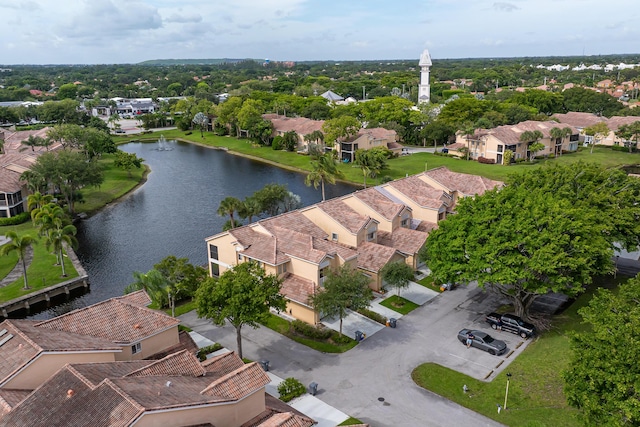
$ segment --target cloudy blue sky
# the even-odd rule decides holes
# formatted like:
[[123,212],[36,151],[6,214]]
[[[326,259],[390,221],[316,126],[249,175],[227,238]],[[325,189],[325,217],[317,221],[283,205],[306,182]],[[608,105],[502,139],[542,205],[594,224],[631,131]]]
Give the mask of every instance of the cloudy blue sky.
[[640,8],[637,0],[364,0],[27,0],[0,0],[0,64],[134,63],[146,60],[168,58],[268,58],[272,60],[322,60],[401,59],[418,58],[423,49],[428,48],[434,58],[533,56],[627,53],[640,53]]

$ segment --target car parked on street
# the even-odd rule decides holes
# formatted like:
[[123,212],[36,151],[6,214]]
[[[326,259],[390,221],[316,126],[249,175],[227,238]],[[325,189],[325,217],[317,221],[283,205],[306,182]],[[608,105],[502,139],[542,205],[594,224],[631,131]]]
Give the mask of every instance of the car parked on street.
[[486,322],[490,324],[493,329],[500,330],[504,330],[516,334],[525,339],[535,335],[535,328],[532,324],[525,322],[519,317],[512,314],[503,314],[491,313],[486,316]]
[[[478,330],[463,329],[458,332],[458,340],[469,347],[474,347],[486,351],[492,355],[501,355],[505,353],[507,349],[507,344],[503,341],[495,339],[486,333]],[[471,340],[469,344],[467,344],[467,340]]]

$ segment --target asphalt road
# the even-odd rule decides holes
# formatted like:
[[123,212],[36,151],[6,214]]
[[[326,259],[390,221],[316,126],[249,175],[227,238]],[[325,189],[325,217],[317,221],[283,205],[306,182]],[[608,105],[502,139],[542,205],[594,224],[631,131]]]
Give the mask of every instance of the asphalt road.
[[[269,360],[272,372],[282,378],[294,377],[307,384],[315,380],[319,385],[319,398],[346,413],[374,426],[386,427],[415,426],[496,426],[500,424],[419,387],[411,379],[411,371],[421,363],[436,362],[479,379],[491,379],[508,365],[526,346],[527,342],[512,334],[493,331],[484,321],[484,315],[501,304],[497,297],[483,293],[474,286],[446,292],[399,320],[397,329],[385,328],[346,353],[338,355],[321,353],[294,342],[266,328],[253,329],[244,327],[243,332],[244,357],[254,360]],[[457,331],[465,327],[484,330],[507,342],[509,350],[503,357],[493,356],[477,349],[468,349],[456,339]],[[235,332],[232,327],[215,327],[192,312],[180,317],[183,323],[202,335],[231,349],[236,349]]]

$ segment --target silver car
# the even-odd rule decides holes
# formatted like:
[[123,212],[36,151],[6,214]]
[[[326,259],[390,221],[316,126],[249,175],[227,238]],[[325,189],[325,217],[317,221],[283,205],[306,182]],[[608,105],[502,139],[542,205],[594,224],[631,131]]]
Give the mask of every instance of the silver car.
[[495,339],[488,334],[482,331],[466,329],[462,329],[458,334],[458,340],[462,343],[466,345],[484,350],[493,355],[501,355],[505,353],[507,349],[507,344],[503,341]]

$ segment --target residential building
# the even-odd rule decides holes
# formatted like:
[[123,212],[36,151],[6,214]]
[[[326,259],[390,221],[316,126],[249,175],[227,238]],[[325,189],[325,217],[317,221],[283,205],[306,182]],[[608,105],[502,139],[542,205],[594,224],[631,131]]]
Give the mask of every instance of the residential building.
[[338,154],[339,159],[343,162],[348,163],[355,161],[355,154],[358,149],[362,149],[366,150],[377,147],[383,147],[387,148],[395,153],[400,154],[402,147],[397,141],[397,135],[396,131],[383,128],[364,128],[359,130],[357,134],[345,140],[336,142],[334,147]]
[[503,183],[471,175],[454,173],[444,167],[380,185],[284,214],[220,233],[206,239],[210,274],[219,276],[239,263],[249,261],[257,262],[267,273],[279,276],[283,281],[281,293],[287,298],[287,315],[314,325],[320,321],[319,316],[309,304],[309,297],[321,289],[329,271],[347,264],[358,269],[369,278],[369,286],[375,291],[381,291],[385,285],[379,272],[389,262],[405,262],[414,269],[419,267],[418,253],[425,243],[429,232],[452,211],[458,198],[480,194]]
[[143,290],[123,297],[113,298],[45,321],[29,320],[6,320],[0,323],[0,389],[35,389],[67,363],[130,361],[156,357],[169,349],[194,348],[188,335],[179,335],[178,320],[163,313],[145,307],[151,302]]
[[303,151],[307,151],[308,147],[308,141],[305,140],[305,136],[317,131],[322,132],[323,120],[314,120],[302,117],[288,117],[276,114],[264,114],[262,117],[266,120],[270,120],[273,125],[273,136],[283,136],[286,132],[294,131],[298,138],[298,150]]
[[[533,154],[537,156],[545,156],[550,154],[558,156],[565,152],[577,151],[579,139],[579,130],[566,123],[558,123],[554,121],[526,121],[513,125],[505,125],[490,129],[477,129],[473,135],[458,133],[456,137],[456,144],[462,144],[468,152],[469,157],[476,160],[481,157],[491,160],[498,164],[504,164],[504,152],[509,149],[513,154],[513,160],[524,159],[529,159],[531,155],[530,147],[531,143],[521,141],[521,135],[527,131],[540,131],[544,137],[537,142],[544,144],[544,149]],[[551,128],[568,128],[572,131],[568,137],[552,140],[550,133]],[[461,152],[460,148],[456,151]]]
[[564,114],[554,114],[553,117],[576,128],[581,134],[582,141],[586,144],[590,144],[593,140],[593,136],[584,134],[584,129],[601,122],[606,124],[609,130],[608,135],[598,141],[596,144],[608,146],[619,145],[628,142],[617,136],[616,133],[622,125],[628,125],[640,121],[640,117],[636,116],[615,116],[608,118],[590,113],[578,112],[571,112]]
[[27,211],[27,199],[28,191],[26,182],[20,179],[23,173],[29,170],[39,156],[48,151],[53,151],[61,148],[61,144],[57,143],[49,147],[27,147],[21,143],[31,136],[45,138],[49,127],[39,130],[17,131],[0,130],[0,140],[4,141],[0,157],[0,217],[11,217]]
[[74,363],[67,364],[34,391],[0,389],[0,426],[21,426],[42,427],[74,425],[78,427],[159,426],[263,427],[274,426],[311,427],[315,421],[265,393],[265,387],[271,380],[256,362],[246,364],[233,352],[220,355],[201,363],[188,351],[181,351],[156,361],[143,360],[137,361]]

